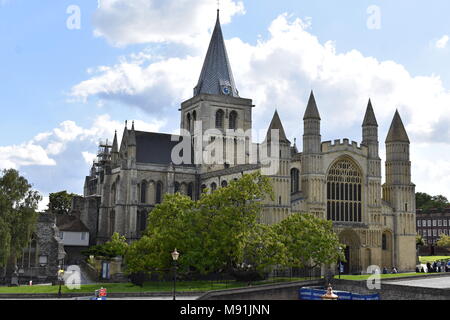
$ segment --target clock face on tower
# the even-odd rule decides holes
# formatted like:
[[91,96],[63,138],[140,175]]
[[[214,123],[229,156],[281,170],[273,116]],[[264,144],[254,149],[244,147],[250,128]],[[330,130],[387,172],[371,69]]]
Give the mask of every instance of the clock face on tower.
[[222,93],[225,95],[230,95],[231,93],[231,88],[228,86],[224,86],[222,89]]

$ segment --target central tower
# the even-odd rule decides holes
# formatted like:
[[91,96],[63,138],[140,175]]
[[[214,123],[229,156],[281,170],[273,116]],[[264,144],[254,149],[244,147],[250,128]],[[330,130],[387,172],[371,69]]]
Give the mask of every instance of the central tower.
[[[181,128],[185,132],[189,132],[194,146],[194,158],[201,169],[201,173],[225,169],[240,164],[248,164],[249,152],[252,137],[231,134],[232,131],[238,130],[242,133],[252,129],[252,100],[239,97],[239,93],[236,87],[224,40],[220,22],[220,14],[218,9],[216,23],[198,82],[193,92],[193,97],[181,104]],[[213,158],[206,159],[202,154],[207,148],[215,150],[211,153]]]

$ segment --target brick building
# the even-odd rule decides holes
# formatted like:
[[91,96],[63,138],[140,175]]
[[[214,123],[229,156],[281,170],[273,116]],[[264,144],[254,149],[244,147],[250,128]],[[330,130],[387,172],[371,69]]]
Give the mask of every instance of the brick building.
[[424,210],[418,209],[416,213],[416,219],[417,233],[422,236],[424,240],[426,245],[436,245],[437,241],[438,241],[441,234],[450,235],[450,207],[443,209],[436,209]]

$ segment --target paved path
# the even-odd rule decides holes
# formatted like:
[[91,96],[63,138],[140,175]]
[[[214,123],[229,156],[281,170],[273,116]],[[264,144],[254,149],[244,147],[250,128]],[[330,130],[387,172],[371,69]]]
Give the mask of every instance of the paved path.
[[384,283],[408,286],[424,287],[433,288],[446,289],[450,289],[450,277],[446,276],[448,277],[442,276],[444,277],[432,277],[424,279],[425,278],[419,279],[398,280],[396,281],[384,281]]

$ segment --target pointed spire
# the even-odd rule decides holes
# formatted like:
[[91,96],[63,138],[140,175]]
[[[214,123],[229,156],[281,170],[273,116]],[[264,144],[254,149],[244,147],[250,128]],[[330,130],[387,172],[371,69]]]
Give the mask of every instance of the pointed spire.
[[374,126],[378,127],[378,125],[374,112],[371,101],[371,99],[369,99],[369,100],[366,112],[363,123],[362,127],[369,126]]
[[198,83],[194,90],[194,96],[205,93],[205,94],[226,95],[237,97],[239,96],[235,84],[225,45],[220,22],[219,10],[217,10],[217,19],[216,23],[209,46]]
[[310,96],[303,120],[312,119],[314,119],[321,120],[320,116],[315,99],[313,91],[312,90]]
[[386,143],[399,142],[403,142],[410,143],[410,141],[407,134],[399,113],[397,109],[390,127],[389,132],[386,139]]
[[279,141],[281,142],[285,142],[290,144],[290,142],[287,138],[282,124],[279,116],[277,110],[275,110],[275,112],[269,127],[267,134],[267,141],[271,141],[271,130],[278,130],[279,134]]
[[131,146],[136,146],[136,138],[134,124],[134,120],[132,123],[132,127],[130,133],[128,137],[128,145]]
[[112,148],[111,152],[114,153],[118,153],[118,144],[117,133],[117,129],[115,132]]

